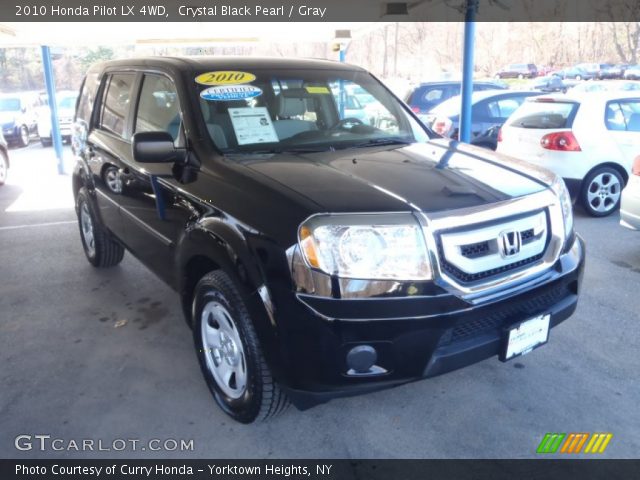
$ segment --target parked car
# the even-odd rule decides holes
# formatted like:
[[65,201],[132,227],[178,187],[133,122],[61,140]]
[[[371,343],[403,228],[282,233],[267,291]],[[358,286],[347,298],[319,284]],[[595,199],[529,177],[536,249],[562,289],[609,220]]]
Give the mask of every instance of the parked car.
[[[493,150],[497,147],[497,132],[507,119],[522,103],[526,98],[540,94],[540,92],[528,91],[494,91],[474,92],[471,101],[472,105],[471,122],[472,144]],[[451,98],[434,109],[427,115],[419,116],[425,124],[441,135],[458,140],[461,105],[460,96]]]
[[504,67],[493,76],[497,79],[510,78],[534,78],[538,75],[538,71],[535,64],[518,63],[520,64],[511,64]]
[[634,230],[640,230],[640,155],[635,158],[632,168],[630,177],[626,187],[622,192],[621,205],[621,225]]
[[[78,92],[76,91],[61,91],[56,93],[57,109],[60,131],[63,141],[70,142],[71,140],[73,119]],[[47,102],[40,110],[38,114],[37,130],[42,146],[45,147],[51,146],[52,141],[51,111],[48,105],[48,99]]]
[[596,80],[588,82],[583,82],[571,88],[571,93],[573,94],[593,92],[620,91],[636,91],[640,90],[640,82],[634,81],[599,81]]
[[575,67],[568,67],[564,69],[554,71],[550,74],[557,76],[562,79],[585,80],[592,80],[595,76],[594,74],[587,71],[581,68],[573,66]]
[[628,66],[625,70],[623,77],[626,79],[631,80],[640,80],[640,65],[631,65],[633,66]]
[[4,94],[0,96],[0,123],[2,126],[2,132],[6,140],[10,143],[25,147],[30,143],[31,136],[37,134],[37,124],[36,109],[38,102],[36,95],[24,94]]
[[[441,82],[429,82],[423,83],[414,88],[406,97],[405,101],[416,114],[425,114],[449,98],[460,95],[461,91],[461,82],[457,81],[443,81]],[[497,90],[496,89],[504,90],[508,87],[501,82],[473,81],[473,91]]]
[[536,90],[543,93],[552,93],[559,92],[566,93],[568,86],[564,83],[562,79],[557,76],[553,75],[543,77],[539,77],[536,79],[531,81],[526,87],[530,90]]
[[640,150],[640,94],[631,92],[598,92],[574,95],[570,92],[565,96],[551,96],[539,97],[526,102],[510,117],[503,127],[497,151],[546,168],[563,177],[574,197],[578,198],[588,213],[594,216],[607,216],[619,207],[621,191],[628,180],[633,159]]
[[583,63],[575,65],[575,67],[580,69],[586,72],[593,78],[600,78],[601,72],[610,66],[610,64],[602,63]]
[[[290,400],[303,409],[334,397],[368,392],[444,373],[497,355],[506,362],[546,343],[550,330],[575,311],[584,263],[584,244],[574,231],[570,198],[560,178],[515,160],[500,165],[494,153],[442,139],[421,125],[413,113],[365,69],[330,61],[237,57],[157,58],[114,60],[89,69],[76,111],[78,158],[72,181],[82,245],[88,262],[97,267],[112,267],[122,260],[126,248],[179,293],[205,381],[219,407],[235,420],[247,423],[280,413]],[[396,122],[388,131],[339,115],[337,99],[348,85],[361,86]],[[170,92],[176,101],[157,103],[156,92]]]
[[625,69],[629,66],[626,64],[617,64],[613,65],[608,63],[606,66],[602,67],[597,78],[602,79],[622,79]]
[[1,131],[0,132],[0,186],[4,185],[6,181],[10,165],[9,160],[8,148],[7,143]]

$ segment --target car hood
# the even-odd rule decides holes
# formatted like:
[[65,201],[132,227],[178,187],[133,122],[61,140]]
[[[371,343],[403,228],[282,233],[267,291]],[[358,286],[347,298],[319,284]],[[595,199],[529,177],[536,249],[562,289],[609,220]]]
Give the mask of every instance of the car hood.
[[553,179],[553,174],[502,155],[458,142],[442,139],[422,144],[414,144],[401,147],[371,147],[318,153],[233,156],[235,160],[255,172],[279,183],[283,189],[290,189],[316,203],[320,211],[335,212],[414,211],[430,212],[484,205],[526,195],[544,190]]
[[18,114],[15,112],[2,111],[4,112],[0,112],[0,124],[4,125],[7,124],[11,124],[15,123],[16,118]]

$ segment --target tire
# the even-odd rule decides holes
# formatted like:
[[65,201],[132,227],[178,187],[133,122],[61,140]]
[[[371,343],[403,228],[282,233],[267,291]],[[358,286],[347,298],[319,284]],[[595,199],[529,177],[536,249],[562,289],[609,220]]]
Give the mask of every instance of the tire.
[[579,74],[575,76],[575,80],[579,81],[582,80],[581,74],[580,76]]
[[118,264],[122,261],[124,254],[124,247],[115,240],[112,236],[100,223],[88,194],[87,190],[83,187],[79,191],[77,195],[76,208],[82,245],[86,256],[88,260],[94,267],[101,268],[107,268],[112,267]]
[[516,78],[520,79],[524,79],[524,75],[522,74],[518,74],[518,77]]
[[245,303],[232,279],[224,272],[217,270],[207,274],[196,284],[192,306],[194,343],[199,363],[207,385],[219,407],[234,420],[247,424],[256,421],[263,421],[282,413],[289,404],[288,398],[273,378],[264,358],[259,342]]
[[40,138],[40,142],[43,148],[46,148],[51,146],[52,145],[52,141],[53,140],[41,137]]
[[587,213],[592,216],[597,217],[603,217],[609,215],[618,209],[620,205],[621,193],[624,186],[624,181],[621,174],[615,169],[610,167],[603,167],[595,170],[585,178],[582,185],[581,198],[581,202]]
[[4,185],[6,181],[8,173],[8,160],[6,155],[4,152],[0,151],[0,186]]
[[19,128],[17,142],[20,147],[25,147],[29,145],[30,141],[30,137],[28,128],[24,125],[23,125]]

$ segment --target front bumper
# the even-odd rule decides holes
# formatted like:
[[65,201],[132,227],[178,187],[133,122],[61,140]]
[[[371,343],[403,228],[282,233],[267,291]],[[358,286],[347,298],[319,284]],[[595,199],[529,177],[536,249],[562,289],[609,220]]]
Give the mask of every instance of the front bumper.
[[621,225],[633,230],[640,230],[640,177],[632,176],[627,186],[622,193],[620,214],[621,216]]
[[[550,328],[554,327],[569,317],[576,309],[584,265],[584,242],[577,235],[572,247],[562,255],[549,272],[500,298],[493,297],[489,302],[471,304],[445,291],[413,297],[395,298],[340,299],[322,298],[300,294],[286,301],[281,291],[276,304],[286,307],[277,310],[286,312],[286,316],[276,321],[285,328],[279,329],[284,368],[279,380],[295,405],[302,410],[336,397],[347,396],[383,389],[423,378],[436,376],[500,354],[503,345],[505,328],[540,314],[551,314]],[[378,356],[376,363],[382,373],[369,376],[349,376],[346,355],[353,346],[370,345],[376,349]]]

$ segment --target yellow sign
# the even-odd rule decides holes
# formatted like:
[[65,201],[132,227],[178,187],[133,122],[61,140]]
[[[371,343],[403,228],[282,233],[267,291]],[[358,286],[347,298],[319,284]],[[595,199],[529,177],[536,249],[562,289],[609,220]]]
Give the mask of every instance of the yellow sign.
[[305,88],[308,93],[315,94],[330,94],[330,90],[326,87],[320,86],[307,86]]
[[209,72],[198,75],[195,79],[196,83],[203,85],[233,85],[249,83],[256,79],[255,75],[247,72],[233,71],[216,71],[212,72]]

